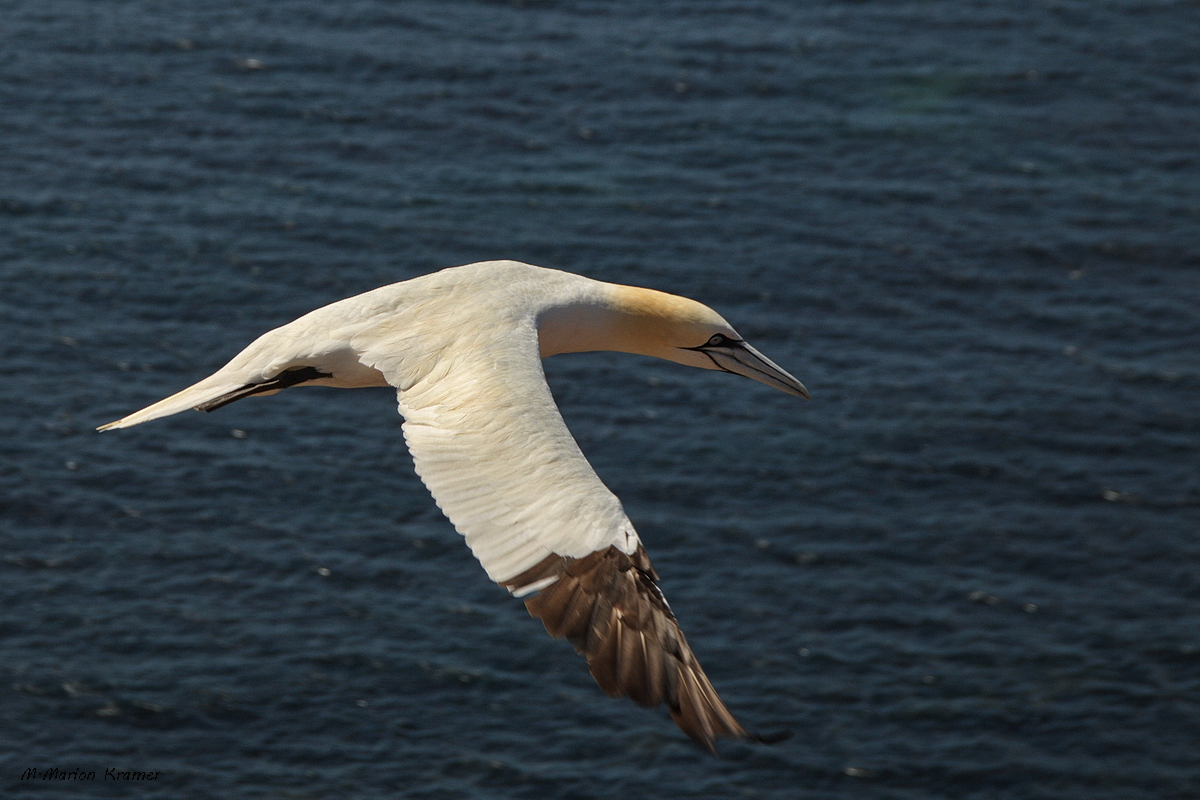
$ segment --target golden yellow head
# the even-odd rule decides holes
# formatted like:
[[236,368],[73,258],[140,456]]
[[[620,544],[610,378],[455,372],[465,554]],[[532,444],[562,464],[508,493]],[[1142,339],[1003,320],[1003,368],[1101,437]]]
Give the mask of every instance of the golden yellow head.
[[612,295],[612,309],[616,314],[613,336],[618,340],[622,351],[654,356],[679,361],[677,350],[700,347],[716,334],[740,339],[730,324],[709,307],[694,300],[650,289],[614,285]]
[[807,398],[808,393],[801,383],[741,339],[731,325],[712,309],[697,301],[649,289],[609,284],[604,284],[603,296],[556,309],[541,318],[539,329],[543,357],[559,353],[607,350],[652,356],[699,368],[719,370],[746,376],[791,394]]

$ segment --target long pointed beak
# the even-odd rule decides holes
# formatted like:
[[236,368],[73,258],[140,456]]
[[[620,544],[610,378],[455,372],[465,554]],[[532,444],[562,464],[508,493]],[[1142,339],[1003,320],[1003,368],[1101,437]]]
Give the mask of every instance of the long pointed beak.
[[745,342],[737,342],[729,345],[698,348],[707,355],[723,370],[750,378],[790,394],[810,400],[810,394],[801,382]]

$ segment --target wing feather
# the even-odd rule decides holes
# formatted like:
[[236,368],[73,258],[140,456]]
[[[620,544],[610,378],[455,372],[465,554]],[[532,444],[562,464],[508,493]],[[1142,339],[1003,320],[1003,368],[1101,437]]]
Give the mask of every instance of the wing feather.
[[439,365],[424,368],[415,381],[405,374],[405,363],[393,356],[375,365],[399,391],[399,408],[405,419],[403,431],[419,475],[493,580],[501,584],[552,554],[580,557],[614,546],[624,552],[634,552],[639,540],[618,499],[598,478],[567,428],[545,382],[534,331],[526,335],[441,349]]
[[492,578],[519,596],[537,591],[525,600],[530,614],[541,619],[551,637],[568,639],[586,659],[592,676],[604,693],[650,707],[665,703],[679,727],[705,749],[713,751],[715,736],[747,736],[716,694],[687,643],[656,582],[657,576],[618,500],[597,477],[566,427],[545,382],[534,334],[522,343],[520,336],[501,344],[476,342],[442,356],[454,365],[440,364],[412,380],[394,354],[373,364],[398,388],[404,432],[419,475]]
[[566,638],[587,661],[593,677],[602,690],[612,697],[627,696],[646,708],[666,704],[677,725],[703,748],[713,751],[715,736],[745,737],[749,736],[721,701],[685,639],[674,616],[658,588],[646,553],[640,546],[631,557],[611,547],[578,560],[553,556],[510,582],[519,586],[557,574],[558,580],[525,601],[530,614],[541,619],[551,637]]

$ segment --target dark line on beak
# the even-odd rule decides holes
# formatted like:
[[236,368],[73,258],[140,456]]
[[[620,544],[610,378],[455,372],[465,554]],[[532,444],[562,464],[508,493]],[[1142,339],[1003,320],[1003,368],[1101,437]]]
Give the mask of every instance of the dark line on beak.
[[[738,358],[732,353],[736,349],[749,353],[753,362],[754,356],[749,351],[743,340],[730,340],[730,345],[725,346],[711,347],[707,345],[679,348],[699,352],[707,356],[718,370],[743,377],[751,377],[744,373],[736,372],[721,365],[715,358],[710,351],[716,349],[722,349],[728,351],[728,356],[735,359],[738,364],[760,374],[776,383],[788,385],[772,372],[757,367],[754,363],[749,363]],[[801,385],[801,398],[808,399],[807,392]]]
[[721,371],[731,374],[737,375],[739,374],[722,366],[713,356],[710,352],[702,348],[684,348],[687,349],[691,349],[700,352],[710,359],[716,368]]
[[779,378],[771,373],[757,367],[750,363],[738,359],[738,363],[752,370],[770,378],[778,382],[782,382]]
[[[730,351],[729,356],[738,361],[738,363],[777,381],[780,380],[769,373],[757,368],[752,365],[738,359],[733,355],[732,351],[736,348],[746,352],[745,343],[741,340],[730,340],[731,346],[725,346],[723,349]],[[718,369],[725,372],[743,377],[748,377],[724,367],[715,359],[710,350],[719,348],[713,348],[706,345],[702,345],[697,347],[681,348],[702,353],[709,358]]]

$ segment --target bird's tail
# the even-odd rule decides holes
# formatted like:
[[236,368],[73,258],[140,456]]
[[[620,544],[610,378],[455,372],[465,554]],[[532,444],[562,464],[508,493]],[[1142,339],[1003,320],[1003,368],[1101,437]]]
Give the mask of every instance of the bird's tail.
[[223,370],[183,390],[151,405],[117,420],[98,427],[99,431],[129,427],[144,422],[177,413],[190,408],[196,408],[238,389],[246,383],[236,376],[230,375]]

